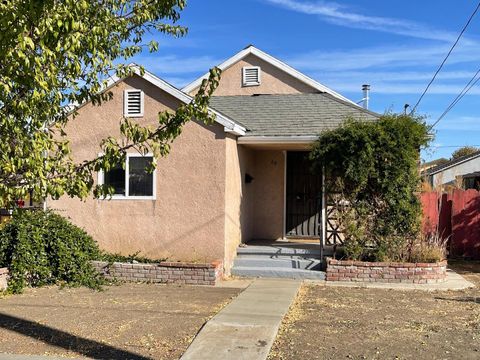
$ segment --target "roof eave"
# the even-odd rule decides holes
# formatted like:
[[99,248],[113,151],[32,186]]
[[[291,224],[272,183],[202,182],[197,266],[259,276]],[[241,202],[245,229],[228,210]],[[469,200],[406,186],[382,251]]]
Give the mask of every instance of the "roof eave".
[[478,153],[473,155],[461,161],[453,162],[452,164],[445,166],[445,164],[438,166],[441,167],[437,170],[436,171],[434,167],[431,172],[427,170],[427,173],[429,176],[434,175],[449,169],[455,166],[462,164],[466,162],[474,159],[480,157],[480,152]]
[[279,136],[260,136],[247,135],[238,138],[238,144],[265,145],[270,145],[293,144],[311,144],[315,142],[318,138],[318,136],[306,135]]

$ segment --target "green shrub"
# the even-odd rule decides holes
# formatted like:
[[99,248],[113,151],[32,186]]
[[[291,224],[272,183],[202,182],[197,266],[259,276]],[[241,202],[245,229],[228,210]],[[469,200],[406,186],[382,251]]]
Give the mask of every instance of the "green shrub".
[[95,260],[105,261],[111,263],[117,262],[128,263],[143,263],[147,264],[152,263],[159,263],[168,260],[164,258],[160,259],[154,259],[142,256],[139,255],[141,251],[139,251],[129,255],[123,255],[116,253],[101,252],[100,256]]
[[100,251],[95,241],[85,231],[74,225],[61,216],[50,211],[45,212],[38,210],[33,211],[21,210],[16,210],[11,220],[0,229],[0,267],[8,267],[10,274],[8,288],[10,292],[19,293],[27,286],[39,286],[51,284],[56,284],[72,286],[85,286],[98,289],[104,280],[95,270],[91,264],[91,260],[100,258]]
[[360,260],[366,259],[380,261],[401,261],[409,256],[410,243],[419,237],[422,211],[420,201],[417,194],[421,185],[418,168],[420,148],[429,142],[428,129],[422,118],[406,115],[385,114],[376,121],[347,120],[341,127],[322,133],[311,152],[314,168],[325,173],[328,188],[340,194],[348,205],[347,214],[340,217],[340,224],[345,236],[345,252],[347,257]]

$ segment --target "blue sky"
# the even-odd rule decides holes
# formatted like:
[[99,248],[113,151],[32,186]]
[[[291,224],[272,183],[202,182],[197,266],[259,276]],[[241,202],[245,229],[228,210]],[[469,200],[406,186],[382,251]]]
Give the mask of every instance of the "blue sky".
[[[153,54],[144,53],[134,60],[178,87],[182,87],[214,66],[251,44],[282,60],[320,82],[355,101],[361,100],[361,85],[368,82],[372,88],[370,108],[381,113],[388,111],[401,112],[405,103],[413,106],[474,9],[478,1],[427,0],[417,1],[384,0],[328,1],[302,0],[190,0],[179,23],[189,28],[189,34],[183,39],[156,37],[160,44],[160,52]],[[427,116],[427,122],[434,122],[480,67],[480,12],[474,20],[418,108],[418,112]],[[480,110],[477,105],[480,89],[475,86],[435,128],[436,136],[431,148],[422,153],[424,160],[449,156],[459,145],[480,145]]]

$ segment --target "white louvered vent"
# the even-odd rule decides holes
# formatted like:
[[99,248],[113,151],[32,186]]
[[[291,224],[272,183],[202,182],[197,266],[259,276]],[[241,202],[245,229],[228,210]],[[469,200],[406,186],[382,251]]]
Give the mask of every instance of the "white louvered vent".
[[124,90],[124,116],[129,117],[139,117],[143,116],[144,108],[144,96],[143,91],[139,90]]
[[255,86],[260,85],[261,79],[261,71],[260,67],[253,66],[251,67],[243,67],[242,71],[243,75],[243,86]]

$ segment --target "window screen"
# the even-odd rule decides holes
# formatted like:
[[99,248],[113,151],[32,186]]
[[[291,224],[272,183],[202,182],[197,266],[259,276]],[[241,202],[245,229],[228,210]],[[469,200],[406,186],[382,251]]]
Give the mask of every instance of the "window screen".
[[106,171],[104,175],[104,184],[111,186],[114,190],[114,195],[125,195],[125,170],[120,165],[113,167],[110,171]]
[[150,173],[145,170],[152,162],[152,157],[129,157],[129,196],[153,196],[153,173]]

